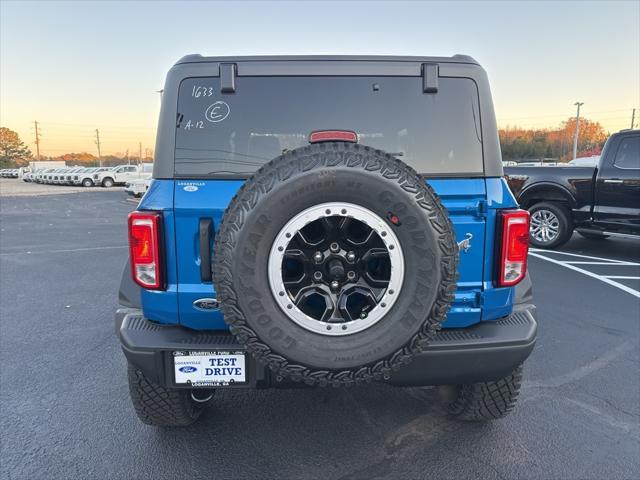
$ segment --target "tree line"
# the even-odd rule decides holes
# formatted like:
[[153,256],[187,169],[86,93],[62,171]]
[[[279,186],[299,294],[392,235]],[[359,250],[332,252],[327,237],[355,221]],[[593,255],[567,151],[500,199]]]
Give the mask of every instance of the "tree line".
[[[502,152],[503,160],[538,159],[548,158],[560,161],[567,161],[573,159],[573,145],[576,122],[575,116],[561,123],[558,128],[527,129],[515,126],[499,129],[499,135]],[[577,149],[577,157],[599,155],[609,135],[599,123],[581,117]]]
[[[36,160],[32,152],[21,140],[17,132],[5,127],[0,127],[0,168],[15,168],[29,165],[30,161]],[[149,162],[153,162],[153,155],[143,155],[141,159],[138,155],[130,155],[127,153],[119,153],[115,155],[104,155],[100,158],[88,152],[71,152],[56,156],[41,156],[41,160],[58,160],[65,161],[67,165],[92,166],[96,166],[100,164],[103,166],[113,166],[125,163]]]

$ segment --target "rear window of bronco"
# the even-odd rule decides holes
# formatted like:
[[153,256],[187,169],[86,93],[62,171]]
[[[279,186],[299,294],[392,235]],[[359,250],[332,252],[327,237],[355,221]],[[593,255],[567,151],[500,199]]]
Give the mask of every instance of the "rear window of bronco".
[[235,93],[221,94],[220,77],[188,78],[182,81],[179,89],[176,133],[175,176],[180,177],[241,177],[249,175],[265,163],[284,152],[306,145],[311,132],[317,130],[351,130],[358,133],[359,143],[383,150],[399,158],[422,174],[441,175],[483,174],[482,145],[477,88],[473,80],[462,78],[440,78],[438,92],[434,94],[422,93],[422,77],[327,77],[237,77]]

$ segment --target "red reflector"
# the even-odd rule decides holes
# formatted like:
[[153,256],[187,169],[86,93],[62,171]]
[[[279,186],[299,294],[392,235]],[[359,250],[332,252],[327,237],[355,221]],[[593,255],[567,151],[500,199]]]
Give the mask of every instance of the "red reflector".
[[499,286],[511,286],[520,282],[525,276],[527,263],[529,240],[529,212],[524,210],[509,210],[501,212],[501,240],[500,259],[498,281]]
[[130,258],[133,280],[142,287],[148,289],[164,289],[160,247],[162,214],[154,212],[143,212],[133,211],[128,218],[128,228],[129,236]]
[[340,130],[326,130],[322,131],[316,131],[312,132],[309,136],[309,143],[316,143],[330,141],[342,141],[356,143],[358,142],[358,137],[356,133],[352,131]]

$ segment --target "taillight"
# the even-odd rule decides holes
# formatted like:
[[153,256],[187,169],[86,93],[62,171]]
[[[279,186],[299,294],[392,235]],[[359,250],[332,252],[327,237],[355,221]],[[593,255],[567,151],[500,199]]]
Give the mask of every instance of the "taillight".
[[342,130],[324,130],[320,131],[316,131],[312,132],[309,136],[309,143],[316,143],[330,141],[342,141],[354,143],[358,143],[358,137],[356,133],[352,131]]
[[128,221],[130,257],[133,280],[142,287],[148,289],[164,289],[163,268],[161,257],[161,214],[156,212],[147,212],[135,211],[129,214]]
[[498,286],[512,286],[520,282],[524,277],[526,273],[529,239],[529,212],[525,210],[505,210],[500,213],[501,236],[501,240],[498,271]]

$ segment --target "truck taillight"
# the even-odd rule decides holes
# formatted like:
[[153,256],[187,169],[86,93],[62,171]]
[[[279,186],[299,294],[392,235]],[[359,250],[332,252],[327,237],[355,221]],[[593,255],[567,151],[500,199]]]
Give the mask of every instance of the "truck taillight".
[[524,277],[526,273],[529,239],[529,212],[525,210],[505,210],[500,212],[501,238],[498,271],[498,286],[512,286],[520,282]]
[[128,218],[128,228],[131,266],[133,279],[137,284],[146,289],[153,289],[157,290],[164,289],[163,267],[161,257],[162,214],[154,212],[133,211]]

